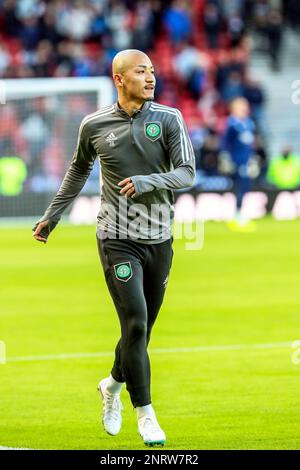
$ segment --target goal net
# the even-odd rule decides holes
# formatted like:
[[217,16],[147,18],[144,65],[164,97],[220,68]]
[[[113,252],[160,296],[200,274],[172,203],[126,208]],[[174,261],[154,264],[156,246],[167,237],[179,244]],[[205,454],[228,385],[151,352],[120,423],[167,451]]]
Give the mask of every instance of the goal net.
[[[111,79],[107,77],[95,77],[91,78],[57,78],[1,80],[0,128],[0,221],[7,220],[13,221],[22,218],[41,216],[59,187],[65,172],[69,165],[76,145],[79,126],[84,116],[93,112],[103,106],[111,104],[114,98],[114,93]],[[82,192],[88,194],[95,194],[99,192],[99,166],[97,161],[93,170]]]

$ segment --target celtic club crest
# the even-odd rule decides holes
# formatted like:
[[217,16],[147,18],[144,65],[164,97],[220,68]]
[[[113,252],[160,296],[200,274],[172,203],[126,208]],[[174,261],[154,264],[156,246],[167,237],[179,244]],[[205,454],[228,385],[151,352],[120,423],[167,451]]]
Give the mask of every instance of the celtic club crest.
[[128,262],[125,262],[114,265],[114,270],[116,278],[121,281],[126,282],[131,278],[133,274],[131,264],[128,260]]
[[161,122],[148,122],[146,123],[145,124],[145,134],[147,138],[153,141],[157,140],[161,135],[162,131]]

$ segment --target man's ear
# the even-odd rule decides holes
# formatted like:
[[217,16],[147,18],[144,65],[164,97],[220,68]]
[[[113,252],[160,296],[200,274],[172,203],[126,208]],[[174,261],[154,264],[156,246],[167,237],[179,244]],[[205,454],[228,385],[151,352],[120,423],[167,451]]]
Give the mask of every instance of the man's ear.
[[123,83],[123,78],[121,74],[117,73],[113,76],[114,80],[116,86],[121,86]]

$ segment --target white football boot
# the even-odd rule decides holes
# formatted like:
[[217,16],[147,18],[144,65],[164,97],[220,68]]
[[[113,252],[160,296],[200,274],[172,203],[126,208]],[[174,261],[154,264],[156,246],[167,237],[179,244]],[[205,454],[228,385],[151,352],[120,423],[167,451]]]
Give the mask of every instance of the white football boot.
[[103,407],[102,416],[102,423],[105,431],[109,434],[114,436],[118,434],[121,428],[122,422],[122,417],[121,413],[123,408],[120,398],[120,394],[112,394],[106,390],[106,383],[109,378],[105,378],[101,380],[98,386],[98,389],[102,398]]
[[146,446],[155,446],[157,445],[164,446],[166,441],[166,437],[164,431],[160,427],[155,416],[145,415],[138,419],[138,430]]

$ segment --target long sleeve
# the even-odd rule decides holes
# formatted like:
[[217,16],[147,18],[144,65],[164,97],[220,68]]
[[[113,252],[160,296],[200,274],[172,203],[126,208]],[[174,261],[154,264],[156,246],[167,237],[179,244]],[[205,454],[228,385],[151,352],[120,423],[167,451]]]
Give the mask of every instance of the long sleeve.
[[178,110],[170,122],[168,128],[168,150],[171,162],[173,167],[171,171],[164,173],[154,173],[147,175],[136,175],[131,177],[137,195],[149,192],[155,189],[166,189],[171,190],[191,187],[193,184],[195,176],[195,156],[185,123],[180,112]]
[[232,149],[232,142],[236,139],[237,135],[237,133],[233,125],[229,124],[226,129],[223,136],[222,137],[221,142],[221,146],[223,150],[228,152],[231,153]]
[[84,185],[93,167],[94,161],[96,157],[96,153],[90,141],[86,120],[83,120],[79,129],[77,146],[70,165],[65,175],[60,188],[42,217],[39,221],[49,220],[54,226],[58,223],[64,210],[69,206],[80,192]]

